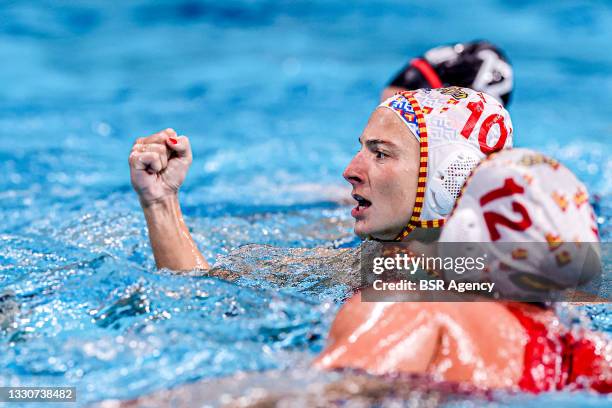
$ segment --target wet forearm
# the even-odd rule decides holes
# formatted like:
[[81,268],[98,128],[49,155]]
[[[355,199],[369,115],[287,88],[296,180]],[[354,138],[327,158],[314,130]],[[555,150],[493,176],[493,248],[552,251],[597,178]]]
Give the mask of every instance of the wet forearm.
[[142,205],[147,224],[150,240],[156,263],[158,268],[166,268],[177,271],[184,271],[197,269],[204,270],[209,269],[209,265],[195,244],[183,219],[177,196],[172,196],[149,205]]

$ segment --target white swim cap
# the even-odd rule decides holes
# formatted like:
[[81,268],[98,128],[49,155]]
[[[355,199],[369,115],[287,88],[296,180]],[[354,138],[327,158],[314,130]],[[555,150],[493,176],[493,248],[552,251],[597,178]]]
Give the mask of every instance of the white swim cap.
[[414,228],[436,228],[443,225],[445,217],[450,213],[460,192],[465,180],[475,166],[488,154],[512,146],[513,132],[510,116],[498,100],[489,95],[466,88],[450,87],[449,88],[425,89],[401,92],[383,102],[378,106],[390,109],[398,115],[420,142],[420,165],[416,201],[409,223],[397,239],[405,238]]
[[460,197],[442,231],[439,244],[440,253],[446,256],[469,256],[486,254],[487,269],[484,274],[479,272],[463,275],[461,279],[476,281],[485,280],[495,282],[498,292],[507,296],[534,291],[547,291],[571,288],[587,282],[600,272],[600,258],[599,237],[594,212],[590,205],[587,190],[571,171],[553,159],[528,149],[510,149],[492,155],[478,166],[466,182]]

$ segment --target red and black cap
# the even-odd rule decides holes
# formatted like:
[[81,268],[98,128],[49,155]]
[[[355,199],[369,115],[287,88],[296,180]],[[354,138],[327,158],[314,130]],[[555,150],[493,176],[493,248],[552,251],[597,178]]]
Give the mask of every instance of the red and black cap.
[[475,41],[473,42],[461,43],[433,48],[426,52],[424,56],[414,59],[396,75],[388,85],[412,90],[423,88],[438,88],[452,86],[465,87],[484,92],[497,98],[506,106],[509,102],[513,87],[513,75],[512,68],[507,58],[499,48],[486,41]]

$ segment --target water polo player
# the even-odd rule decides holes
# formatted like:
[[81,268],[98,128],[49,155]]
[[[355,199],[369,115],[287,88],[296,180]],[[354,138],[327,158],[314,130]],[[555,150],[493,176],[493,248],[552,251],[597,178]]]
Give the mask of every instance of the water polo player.
[[[382,103],[373,113],[360,139],[362,147],[345,171],[344,176],[353,187],[353,195],[358,205],[351,211],[356,220],[355,231],[360,236],[382,240],[403,239],[415,231],[437,231],[452,208],[466,177],[481,158],[493,152],[512,145],[512,126],[509,114],[495,98],[466,88],[451,87],[433,90],[426,89],[401,93]],[[209,269],[208,264],[196,246],[182,217],[177,193],[193,160],[188,138],[169,129],[145,138],[137,139],[129,158],[132,184],[138,194],[146,219],[157,267],[175,270]]]
[[362,147],[347,167],[343,175],[353,187],[352,195],[358,203],[351,213],[356,220],[355,231],[357,235],[382,240],[401,240],[409,236],[420,237],[430,231],[437,232],[453,207],[466,178],[479,161],[488,154],[512,146],[512,124],[508,113],[497,100],[488,95],[465,88],[453,87],[437,89],[424,89],[399,93],[383,102],[371,117],[360,139]]
[[[612,391],[612,343],[602,335],[584,329],[564,327],[552,309],[543,305],[509,302],[362,302],[362,294],[358,293],[346,302],[338,314],[331,328],[327,347],[317,360],[317,365],[324,368],[359,368],[376,375],[401,372],[429,374],[438,380],[470,383],[483,388],[519,388],[530,392],[550,391],[564,388],[591,389],[606,393]],[[513,149],[500,152],[481,163],[467,182],[461,197],[443,229],[439,246],[447,242],[471,242],[477,246],[500,242],[510,243],[506,252],[490,251],[487,278],[495,282],[501,295],[514,296],[517,291],[560,290],[570,288],[591,278],[593,273],[584,273],[584,259],[580,249],[590,243],[598,248],[598,233],[585,186],[567,169],[552,159],[525,149]],[[546,248],[538,250],[534,242]]]
[[484,92],[495,97],[505,105],[508,105],[513,87],[513,74],[512,67],[502,51],[494,45],[485,41],[470,42],[432,48],[421,57],[412,59],[390,82],[381,94],[381,102],[399,91],[426,88],[438,88],[452,86],[465,87]]

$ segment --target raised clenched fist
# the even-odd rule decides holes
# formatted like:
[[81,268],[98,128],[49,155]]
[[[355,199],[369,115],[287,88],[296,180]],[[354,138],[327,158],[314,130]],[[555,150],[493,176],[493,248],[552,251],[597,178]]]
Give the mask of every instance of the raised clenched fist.
[[173,129],[167,129],[146,137],[137,139],[133,146],[129,157],[129,161],[132,186],[137,193],[143,206],[149,206],[166,197],[176,194],[186,176],[192,161],[192,154],[189,139],[185,136],[178,136]]

